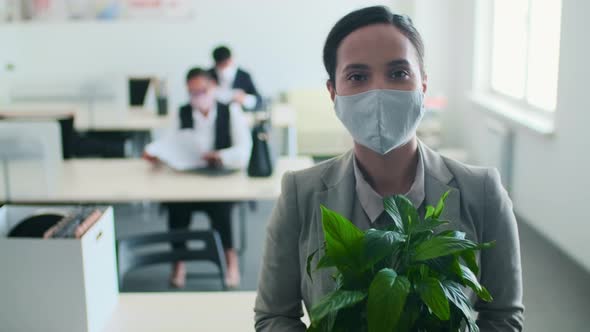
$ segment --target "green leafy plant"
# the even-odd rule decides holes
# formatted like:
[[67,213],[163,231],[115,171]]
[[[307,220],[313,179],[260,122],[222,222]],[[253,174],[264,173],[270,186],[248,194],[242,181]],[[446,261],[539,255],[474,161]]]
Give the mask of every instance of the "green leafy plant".
[[[474,252],[494,246],[494,242],[478,244],[465,238],[465,233],[451,230],[437,232],[438,227],[449,223],[440,219],[448,192],[441,197],[436,207],[428,206],[423,219],[409,200],[401,195],[384,198],[384,209],[394,222],[383,229],[370,229],[364,232],[337,213],[321,205],[323,227],[325,239],[323,254],[314,269],[337,268],[333,277],[336,289],[321,299],[310,311],[311,324],[307,331],[374,331],[383,332],[460,331],[464,325],[472,332],[479,330],[473,319],[473,307],[461,287],[469,287],[484,301],[492,301],[492,296],[477,280],[479,269]],[[312,262],[315,255],[322,250],[318,249],[307,258],[307,275],[312,279]]]

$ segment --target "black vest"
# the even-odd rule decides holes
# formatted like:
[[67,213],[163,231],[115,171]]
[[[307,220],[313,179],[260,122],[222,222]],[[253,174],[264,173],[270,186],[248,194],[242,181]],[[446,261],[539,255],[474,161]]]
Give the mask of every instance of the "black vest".
[[[229,105],[217,103],[217,114],[215,126],[215,149],[218,150],[228,148],[232,146],[230,115]],[[189,104],[181,107],[179,112],[180,122],[180,129],[194,129],[194,123],[192,107]]]

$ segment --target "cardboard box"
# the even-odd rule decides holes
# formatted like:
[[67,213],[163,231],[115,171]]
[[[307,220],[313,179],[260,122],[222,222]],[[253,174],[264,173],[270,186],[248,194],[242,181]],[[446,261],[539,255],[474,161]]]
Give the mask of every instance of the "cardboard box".
[[117,304],[118,298],[118,291],[113,212],[112,207],[108,208],[94,226],[87,231],[81,239],[59,239],[7,238],[7,232],[25,217],[41,210],[61,210],[71,208],[67,206],[40,206],[6,205],[0,208],[0,288],[0,331],[31,332],[37,331],[52,332],[76,331],[85,332],[101,332],[111,316]]

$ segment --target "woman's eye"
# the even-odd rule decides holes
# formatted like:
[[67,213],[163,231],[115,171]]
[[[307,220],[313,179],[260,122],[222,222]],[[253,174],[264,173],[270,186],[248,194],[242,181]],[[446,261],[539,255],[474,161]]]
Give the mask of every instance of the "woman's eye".
[[391,77],[395,79],[403,79],[409,77],[409,73],[407,71],[403,70],[399,70],[391,73]]
[[366,75],[358,74],[350,74],[347,79],[351,81],[365,81],[367,79]]

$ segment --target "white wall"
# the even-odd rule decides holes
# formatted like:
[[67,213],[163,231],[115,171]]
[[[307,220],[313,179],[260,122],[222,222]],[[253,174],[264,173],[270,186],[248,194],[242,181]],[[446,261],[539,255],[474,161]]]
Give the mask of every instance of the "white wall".
[[[124,78],[130,74],[155,74],[168,77],[171,91],[172,106],[185,101],[184,74],[192,65],[208,66],[212,64],[210,53],[213,48],[221,43],[229,45],[241,65],[252,73],[259,88],[265,95],[273,95],[282,90],[300,87],[323,87],[326,77],[321,60],[322,48],[326,35],[335,21],[350,10],[373,4],[390,4],[390,1],[338,0],[309,0],[287,1],[265,0],[238,1],[224,0],[208,1],[200,0],[195,2],[196,17],[191,20],[179,21],[128,21],[110,22],[40,23],[13,25],[0,25],[0,69],[0,89],[6,90],[8,85],[33,86],[73,87],[82,81],[95,80],[113,82],[119,91],[124,88]],[[3,71],[5,63],[14,63],[16,67],[8,84]]]
[[[586,31],[590,31],[590,22],[584,14],[590,12],[590,2],[579,0],[563,0],[560,60],[557,107],[555,115],[555,136],[544,137],[527,129],[516,127],[512,195],[516,212],[553,242],[590,271],[590,243],[587,239],[590,232],[590,219],[587,207],[590,199],[590,155],[587,151],[590,146],[590,99],[588,95],[587,81],[590,73],[587,63],[590,58],[590,46],[586,41]],[[486,115],[467,98],[473,82],[474,62],[475,8],[472,0],[450,0],[434,1],[416,0],[415,19],[425,38],[429,76],[431,84],[448,93],[450,99],[447,116],[446,140],[460,144],[469,150],[471,158],[477,164],[486,159]]]
[[590,271],[590,242],[587,237],[590,232],[590,215],[588,205],[590,198],[590,155],[588,151],[590,144],[590,132],[587,127],[590,122],[590,102],[587,83],[590,72],[588,61],[590,57],[590,45],[586,42],[587,38],[586,32],[590,30],[590,22],[586,15],[590,10],[590,2],[581,0],[563,0],[560,61],[557,105],[555,117],[556,134],[554,138],[546,139],[524,131],[520,131],[516,142],[514,198],[520,213],[535,226],[586,267]]

